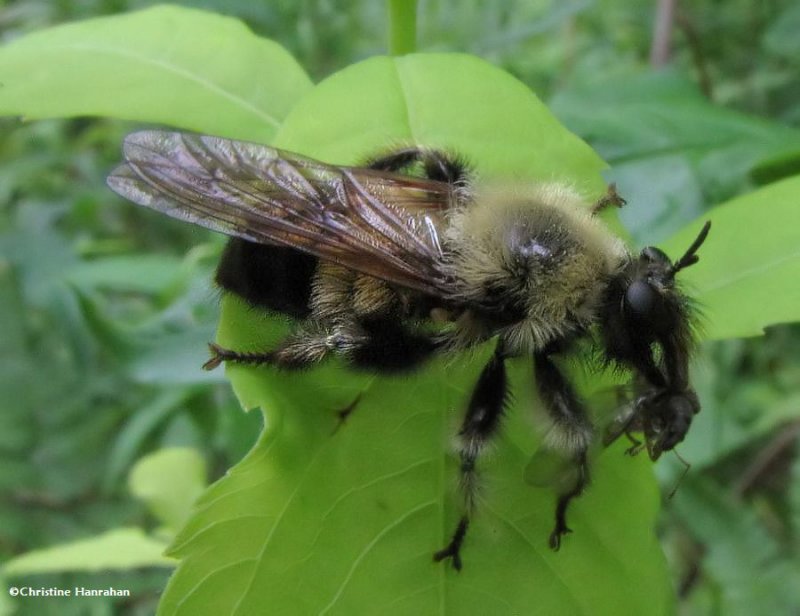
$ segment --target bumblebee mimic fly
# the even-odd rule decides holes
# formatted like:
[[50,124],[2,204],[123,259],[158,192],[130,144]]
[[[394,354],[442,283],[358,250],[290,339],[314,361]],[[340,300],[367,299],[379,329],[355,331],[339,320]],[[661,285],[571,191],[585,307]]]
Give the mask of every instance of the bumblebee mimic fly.
[[147,131],[130,134],[124,142],[124,162],[107,179],[112,190],[138,204],[230,236],[216,275],[216,283],[259,309],[292,317],[297,325],[276,347],[253,353],[212,346],[212,357],[204,366],[210,370],[224,361],[301,370],[334,355],[355,368],[387,373],[415,370],[436,354],[451,354],[491,341],[495,349],[473,388],[458,436],[464,511],[450,542],[433,556],[461,568],[461,547],[475,509],[476,464],[487,443],[498,433],[509,397],[506,360],[526,356],[534,365],[537,391],[552,423],[547,444],[570,458],[576,471],[558,498],[550,544],[556,550],[569,529],[565,518],[570,501],[583,492],[591,476],[587,452],[596,432],[581,398],[553,359],[584,339],[594,339],[606,364],[633,371],[640,393],[605,440],[641,430],[653,460],[682,441],[700,405],[689,381],[688,364],[694,344],[692,301],[676,285],[676,274],[698,261],[697,253],[709,232],[710,222],[676,262],[654,246],[633,255],[596,215],[605,207],[624,203],[613,188],[592,206],[573,188],[563,183],[538,183],[514,186],[479,183],[463,159],[435,149],[409,146],[369,160],[363,167],[334,166],[263,145],[174,132]]

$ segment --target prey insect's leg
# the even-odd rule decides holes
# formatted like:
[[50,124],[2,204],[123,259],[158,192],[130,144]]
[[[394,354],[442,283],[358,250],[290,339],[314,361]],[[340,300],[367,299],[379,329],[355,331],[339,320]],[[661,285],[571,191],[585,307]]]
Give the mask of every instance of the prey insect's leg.
[[625,454],[631,456],[635,456],[639,454],[644,447],[644,443],[640,440],[635,437],[631,432],[626,429],[624,433],[631,445],[625,450]]
[[499,343],[492,357],[483,369],[473,391],[459,435],[461,440],[460,461],[461,484],[464,500],[464,512],[448,545],[434,554],[434,561],[440,561],[451,557],[454,569],[460,570],[462,566],[460,550],[469,525],[470,518],[475,508],[477,495],[477,480],[476,461],[487,443],[497,431],[508,399],[508,392],[504,353],[502,343]]
[[571,532],[566,521],[566,512],[570,501],[580,495],[589,483],[589,474],[587,460],[587,451],[593,435],[593,428],[576,393],[546,352],[541,352],[534,355],[537,388],[541,399],[553,423],[551,434],[552,445],[561,450],[569,451],[578,470],[574,484],[559,496],[555,516],[555,526],[549,538],[550,547],[555,550],[559,549],[562,536]]
[[591,210],[592,215],[596,215],[609,207],[622,207],[628,202],[618,194],[615,182],[608,185],[606,194],[595,202]]

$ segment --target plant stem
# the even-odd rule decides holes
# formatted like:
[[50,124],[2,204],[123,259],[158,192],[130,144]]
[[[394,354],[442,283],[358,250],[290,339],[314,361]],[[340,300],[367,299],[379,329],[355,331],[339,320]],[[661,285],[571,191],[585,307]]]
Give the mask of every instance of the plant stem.
[[653,29],[653,39],[650,52],[650,62],[653,67],[662,67],[670,61],[671,53],[671,37],[674,25],[677,0],[658,0],[655,21]]
[[416,18],[417,0],[387,0],[388,16],[388,50],[390,55],[397,56],[412,53],[416,50]]

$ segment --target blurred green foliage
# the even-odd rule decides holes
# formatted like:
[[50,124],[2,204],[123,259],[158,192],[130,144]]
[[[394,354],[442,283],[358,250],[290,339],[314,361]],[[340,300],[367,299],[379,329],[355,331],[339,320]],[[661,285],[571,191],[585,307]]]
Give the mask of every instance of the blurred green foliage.
[[[247,451],[260,430],[260,416],[240,412],[220,374],[198,371],[216,324],[216,297],[210,282],[220,239],[121,202],[105,188],[105,175],[118,159],[120,138],[132,127],[115,121],[81,119],[0,124],[0,559],[122,526],[154,527],[156,521],[128,494],[124,479],[137,458],[167,445],[192,446],[203,451],[215,478]],[[430,0],[419,7],[419,49],[470,51],[506,69],[531,86],[567,124],[614,166],[610,174],[633,205],[621,214],[637,241],[657,242],[719,201],[800,170],[800,92],[798,38],[800,7],[791,0],[699,0],[684,5],[674,24],[672,62],[656,71],[648,62],[656,2],[631,3],[618,0],[464,2]],[[797,586],[800,545],[800,460],[795,451],[800,422],[800,331],[795,325],[771,328],[763,338],[708,343],[694,375],[705,408],[681,452],[694,465],[663,512],[661,531],[683,614],[791,613],[800,609]],[[384,4],[373,2],[206,0],[181,3],[238,17],[290,50],[316,81],[351,62],[385,51]],[[116,0],[30,0],[0,4],[0,36],[5,41],[52,24],[151,6],[151,2]],[[151,614],[167,574],[155,569],[129,574],[47,576],[40,585],[126,586],[135,591],[133,599],[76,601],[66,605],[74,613]],[[657,466],[666,493],[673,488],[682,467],[670,458]],[[15,603],[21,614],[64,614],[65,604]]]

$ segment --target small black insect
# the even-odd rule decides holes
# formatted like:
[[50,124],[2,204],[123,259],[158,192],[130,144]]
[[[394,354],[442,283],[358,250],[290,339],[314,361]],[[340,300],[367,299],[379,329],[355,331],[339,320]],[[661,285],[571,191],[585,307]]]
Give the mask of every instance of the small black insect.
[[691,301],[676,287],[675,274],[698,261],[697,252],[709,232],[708,222],[683,256],[674,262],[653,246],[633,256],[595,215],[605,207],[624,203],[613,188],[591,208],[573,188],[562,183],[482,185],[474,181],[463,160],[434,149],[409,147],[372,160],[364,167],[333,166],[262,145],[173,132],[145,131],[127,136],[124,146],[125,161],[107,180],[113,190],[130,200],[168,215],[232,236],[217,272],[216,282],[252,305],[293,317],[298,325],[277,347],[250,354],[211,345],[213,356],[204,366],[210,370],[225,361],[300,370],[335,354],[353,367],[382,372],[411,371],[435,354],[457,352],[493,339],[496,348],[474,387],[459,434],[464,511],[449,544],[433,556],[437,561],[451,558],[454,568],[461,569],[460,551],[475,507],[476,463],[487,442],[497,433],[508,398],[506,359],[523,356],[533,359],[538,393],[553,423],[547,443],[567,455],[577,470],[570,485],[559,495],[550,546],[557,550],[568,528],[565,515],[570,501],[582,493],[589,481],[587,451],[596,433],[584,405],[552,357],[569,351],[579,339],[596,337],[607,363],[635,371],[641,394],[606,439],[641,430],[653,459],[682,441],[700,404],[689,383],[688,364],[693,342]]

